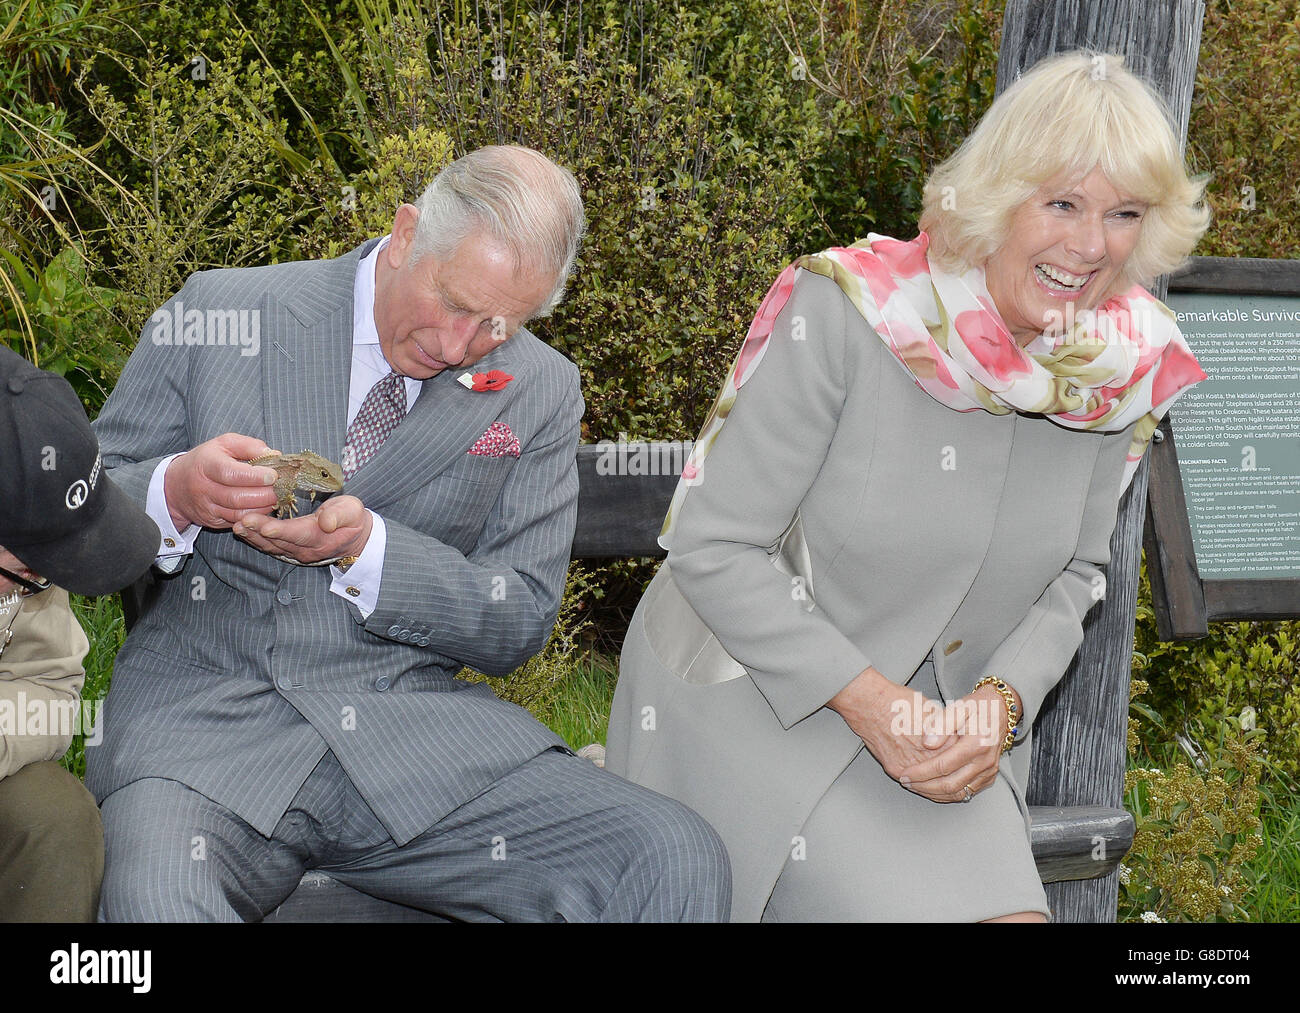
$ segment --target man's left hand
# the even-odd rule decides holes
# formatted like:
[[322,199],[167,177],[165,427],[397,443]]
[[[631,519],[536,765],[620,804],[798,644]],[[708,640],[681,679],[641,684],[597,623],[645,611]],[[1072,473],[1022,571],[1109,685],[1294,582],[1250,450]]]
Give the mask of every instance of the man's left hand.
[[356,496],[336,496],[327,501],[313,513],[290,519],[281,519],[256,513],[245,513],[235,524],[233,530],[238,537],[259,550],[273,555],[289,557],[308,565],[343,556],[359,556],[367,543],[373,526],[373,518]]

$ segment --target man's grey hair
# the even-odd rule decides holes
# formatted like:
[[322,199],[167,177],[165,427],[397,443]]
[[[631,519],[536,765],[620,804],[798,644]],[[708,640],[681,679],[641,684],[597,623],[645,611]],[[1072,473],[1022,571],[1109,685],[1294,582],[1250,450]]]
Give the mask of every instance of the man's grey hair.
[[552,292],[533,316],[546,316],[561,302],[587,226],[580,191],[573,174],[532,149],[512,145],[485,147],[472,152],[444,167],[414,203],[419,212],[413,244],[415,261],[430,253],[442,261],[450,258],[465,239],[478,232],[505,245],[513,255],[517,269],[533,268],[553,273],[556,279]]

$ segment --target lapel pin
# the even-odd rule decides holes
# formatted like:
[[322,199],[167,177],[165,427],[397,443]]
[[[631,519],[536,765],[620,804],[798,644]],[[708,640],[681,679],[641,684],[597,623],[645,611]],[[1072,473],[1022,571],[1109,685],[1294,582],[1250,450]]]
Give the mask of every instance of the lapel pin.
[[457,381],[468,389],[478,392],[500,390],[515,378],[501,370],[494,369],[484,373],[472,373],[467,372],[457,377]]

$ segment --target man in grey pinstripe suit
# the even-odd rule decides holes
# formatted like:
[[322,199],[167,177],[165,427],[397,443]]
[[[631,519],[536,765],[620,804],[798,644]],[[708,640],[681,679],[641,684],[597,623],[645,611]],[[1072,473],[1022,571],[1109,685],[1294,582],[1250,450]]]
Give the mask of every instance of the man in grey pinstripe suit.
[[[576,515],[575,445],[583,406],[575,367],[521,326],[560,301],[585,222],[574,178],[533,151],[505,146],[475,152],[445,168],[416,203],[398,209],[391,235],[334,260],[198,273],[153,317],[96,424],[107,471],[164,529],[157,567],[165,572],[118,656],[99,747],[88,757],[87,783],[103,806],[107,859],[100,914],[106,920],[253,920],[278,906],[311,867],[373,895],[456,918],[527,920],[701,920],[726,918],[730,888],[725,852],[711,828],[683,806],[596,769],[521,709],[453,676],[465,664],[493,675],[509,673],[544,644],[556,616]],[[344,464],[345,488],[310,514],[273,519],[272,470],[244,463],[268,449],[309,449]],[[395,402],[388,429],[376,431],[384,397]]]

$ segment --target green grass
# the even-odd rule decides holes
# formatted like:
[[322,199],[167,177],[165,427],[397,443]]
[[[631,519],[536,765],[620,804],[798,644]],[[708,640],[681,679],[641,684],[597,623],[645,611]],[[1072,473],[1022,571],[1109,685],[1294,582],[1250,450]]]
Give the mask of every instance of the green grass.
[[557,687],[553,705],[545,723],[576,750],[590,743],[605,744],[607,726],[616,680],[616,663],[597,656],[579,661]]
[[1265,923],[1300,923],[1300,794],[1295,785],[1272,784],[1270,788],[1271,799],[1266,799],[1261,807],[1261,833],[1263,843],[1249,866],[1256,884],[1245,902],[1251,921]]
[[[88,638],[90,647],[83,664],[86,671],[86,678],[82,693],[82,701],[102,701],[107,694],[115,656],[126,636],[121,603],[118,594],[89,599],[73,594],[70,598],[73,610]],[[85,779],[85,735],[79,731],[61,761],[63,766],[78,777]]]

